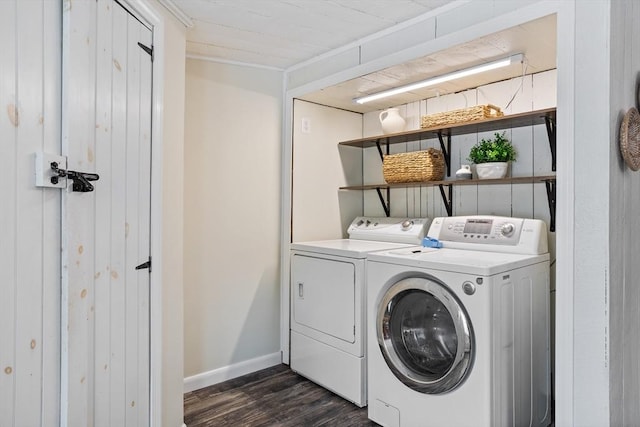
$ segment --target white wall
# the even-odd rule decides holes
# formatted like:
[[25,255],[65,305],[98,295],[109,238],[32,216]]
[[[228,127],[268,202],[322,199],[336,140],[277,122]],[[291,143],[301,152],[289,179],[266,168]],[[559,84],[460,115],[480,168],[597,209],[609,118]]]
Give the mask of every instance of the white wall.
[[187,60],[185,139],[184,223],[185,372],[187,390],[202,387],[242,373],[246,364],[258,368],[280,363],[279,328],[279,248],[282,81],[281,72],[196,60]]
[[[362,185],[362,156],[360,148],[338,146],[339,141],[361,138],[362,132],[362,114],[355,113],[303,101],[297,100],[294,103],[294,124],[293,128],[294,140],[293,154],[292,227],[292,242],[346,238],[346,229],[355,216],[362,215],[363,208],[361,195],[351,191],[338,191],[339,186],[354,185]],[[303,130],[303,121],[307,124]]]

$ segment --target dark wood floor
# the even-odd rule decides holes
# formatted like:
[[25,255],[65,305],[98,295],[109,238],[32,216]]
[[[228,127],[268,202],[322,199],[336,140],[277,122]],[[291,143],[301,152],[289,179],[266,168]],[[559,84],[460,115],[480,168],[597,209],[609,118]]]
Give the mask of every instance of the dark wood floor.
[[360,408],[336,395],[296,374],[285,365],[280,365],[202,389],[187,393],[184,398],[185,422],[188,427],[217,426],[249,427],[266,426],[298,427],[317,426],[356,427],[378,426],[368,419],[366,408]]

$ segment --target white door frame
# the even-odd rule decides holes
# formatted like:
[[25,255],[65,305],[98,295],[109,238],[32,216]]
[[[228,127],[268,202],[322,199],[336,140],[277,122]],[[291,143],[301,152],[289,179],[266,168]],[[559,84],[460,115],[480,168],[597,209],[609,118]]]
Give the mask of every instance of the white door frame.
[[152,100],[152,144],[151,177],[151,255],[155,267],[150,274],[150,422],[151,426],[162,426],[162,340],[163,336],[162,323],[163,292],[162,273],[162,214],[163,140],[163,104],[164,94],[163,90],[164,74],[164,37],[165,32],[163,15],[158,11],[156,6],[145,0],[117,0],[135,15],[140,16],[153,27],[153,31]]

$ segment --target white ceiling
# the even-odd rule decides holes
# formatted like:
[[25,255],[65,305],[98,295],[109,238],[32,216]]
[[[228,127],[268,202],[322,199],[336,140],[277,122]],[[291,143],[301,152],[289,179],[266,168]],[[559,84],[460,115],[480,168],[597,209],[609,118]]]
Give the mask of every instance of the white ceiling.
[[[440,7],[445,7],[453,2],[446,0],[158,0],[169,6],[191,26],[187,32],[187,55],[191,57],[204,57],[215,60],[283,70]],[[525,54],[527,74],[556,68],[556,18],[552,15],[411,61],[342,83],[301,97],[306,100],[358,112],[367,112],[447,93],[452,93],[521,75],[524,69],[521,64],[425,89],[362,105],[355,104],[352,99],[357,97],[519,53]]]
[[193,26],[187,31],[187,53],[192,56],[203,56],[282,69],[290,67],[432,10],[447,4],[451,0],[173,0],[174,4],[192,20]]

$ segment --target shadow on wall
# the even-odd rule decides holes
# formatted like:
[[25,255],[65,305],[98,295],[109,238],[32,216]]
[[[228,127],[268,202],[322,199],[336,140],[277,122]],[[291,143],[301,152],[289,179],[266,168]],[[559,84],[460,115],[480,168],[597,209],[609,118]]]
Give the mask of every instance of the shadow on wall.
[[[336,141],[336,146],[338,150],[342,168],[344,175],[344,181],[346,186],[355,186],[362,185],[363,181],[363,166],[362,149],[358,148],[338,145]],[[356,216],[363,216],[363,204],[361,191],[345,190],[341,190],[335,189],[338,199],[338,204],[340,215],[340,226],[343,234],[343,238],[348,238],[346,230]]]
[[232,365],[280,352],[280,276],[277,264],[264,270],[256,286],[252,301],[246,312],[246,316],[237,336],[237,340],[228,364]]
[[263,94],[272,97],[274,82],[281,82],[283,72],[276,70],[258,70],[244,66],[229,64],[225,64],[221,65],[213,62],[206,62],[196,59],[187,59],[187,62],[192,61],[197,62],[198,66],[189,67],[189,77],[193,79],[200,79],[208,82],[213,81],[224,82],[224,86],[231,86],[244,92],[258,94]]

